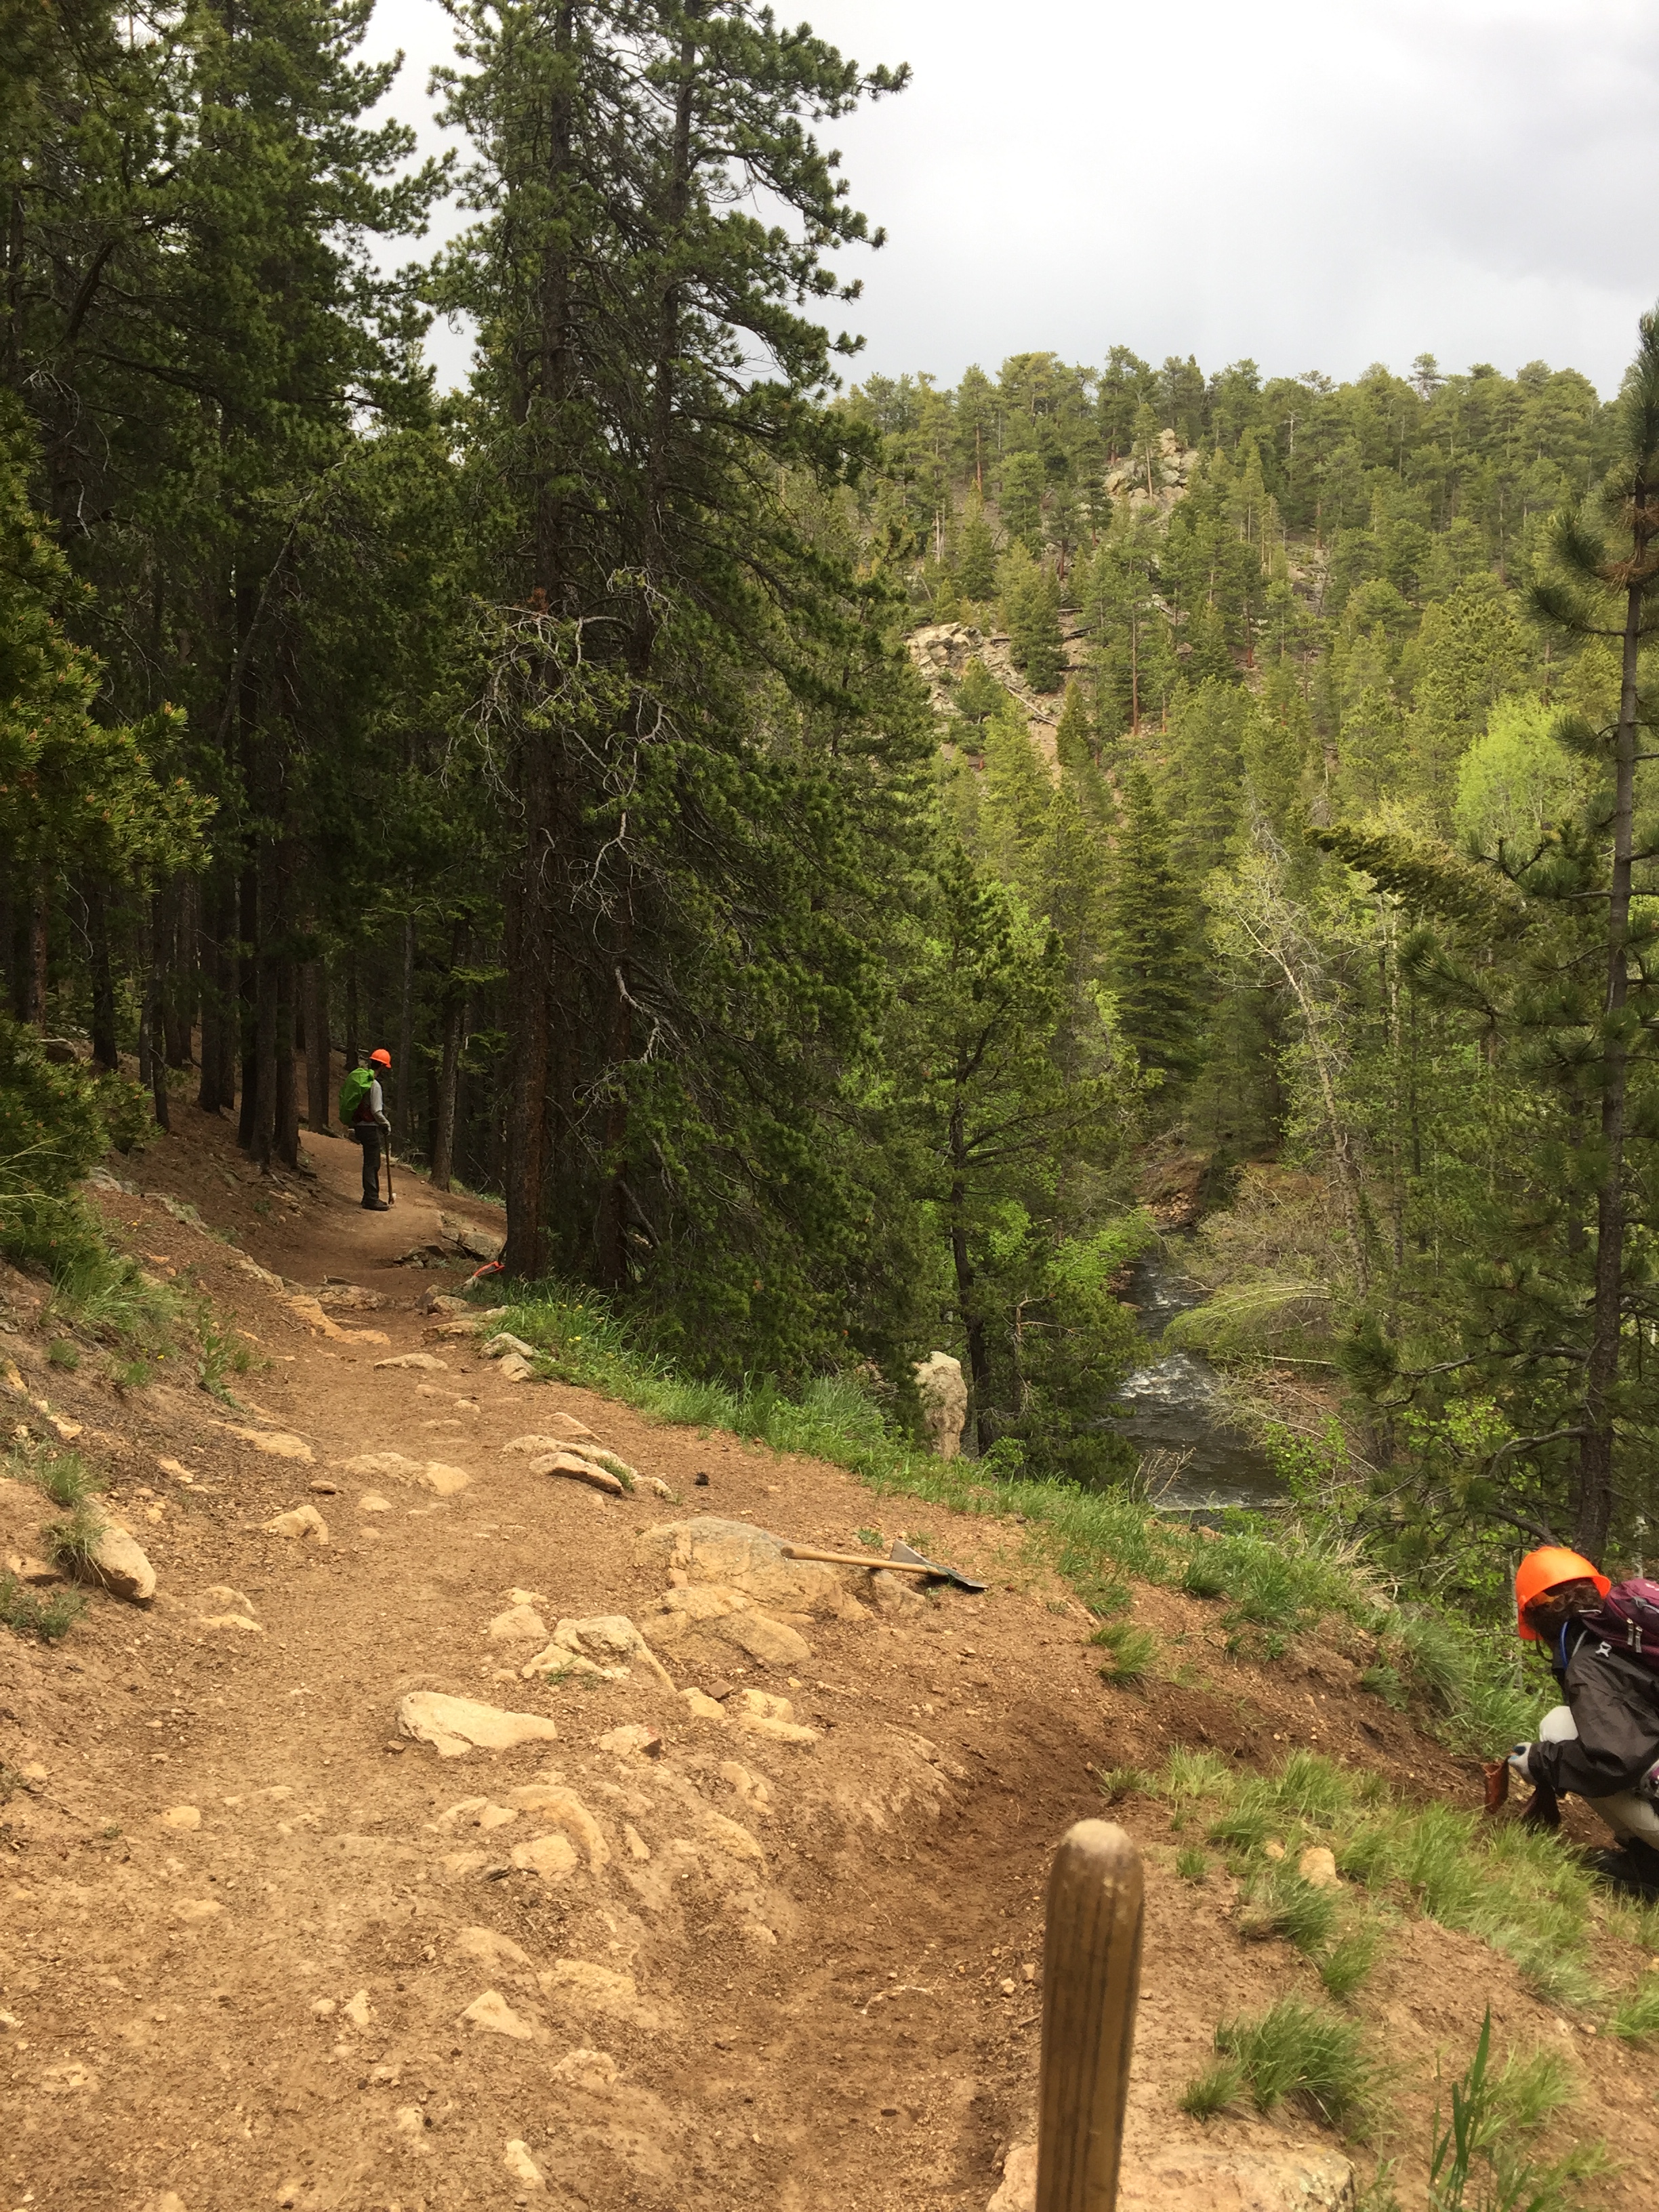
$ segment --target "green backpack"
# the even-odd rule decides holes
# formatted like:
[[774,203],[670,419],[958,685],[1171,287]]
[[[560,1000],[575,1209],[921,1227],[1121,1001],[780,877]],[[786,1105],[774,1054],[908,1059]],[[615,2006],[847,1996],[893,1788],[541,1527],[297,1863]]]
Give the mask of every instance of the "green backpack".
[[346,1073],[339,1094],[339,1119],[349,1127],[354,1123],[359,1108],[368,1096],[374,1080],[372,1071],[365,1066]]

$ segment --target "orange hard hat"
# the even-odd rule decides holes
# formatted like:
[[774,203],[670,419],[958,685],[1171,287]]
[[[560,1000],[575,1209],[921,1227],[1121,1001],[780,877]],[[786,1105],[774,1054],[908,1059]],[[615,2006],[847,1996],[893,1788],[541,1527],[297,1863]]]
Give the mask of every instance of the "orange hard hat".
[[1540,1640],[1536,1631],[1526,1623],[1526,1607],[1531,1601],[1564,1583],[1583,1579],[1591,1580],[1604,1597],[1611,1589],[1610,1580],[1582,1555],[1564,1547],[1547,1547],[1532,1551],[1520,1563],[1516,1574],[1518,1633],[1526,1640]]
[[384,1048],[378,1048],[369,1054],[370,1064],[380,1066],[390,1071],[392,1063],[389,1052]]

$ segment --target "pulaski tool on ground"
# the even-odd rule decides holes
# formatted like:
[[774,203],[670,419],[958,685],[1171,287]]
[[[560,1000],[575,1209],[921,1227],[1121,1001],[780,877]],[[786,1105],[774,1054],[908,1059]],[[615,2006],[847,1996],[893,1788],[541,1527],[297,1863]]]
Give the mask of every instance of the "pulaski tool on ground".
[[885,1558],[832,1551],[784,1542],[783,1556],[797,1560],[859,1566],[872,1571],[893,1571],[915,1574],[922,1579],[936,1579],[974,1595],[982,1593],[988,1585],[963,1576],[958,1571],[928,1560],[906,1543],[896,1539]]

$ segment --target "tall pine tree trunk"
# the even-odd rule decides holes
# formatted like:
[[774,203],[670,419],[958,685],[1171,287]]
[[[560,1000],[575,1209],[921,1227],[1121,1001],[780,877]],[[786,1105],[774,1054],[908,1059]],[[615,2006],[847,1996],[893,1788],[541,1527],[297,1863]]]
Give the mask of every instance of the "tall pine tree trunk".
[[257,956],[260,931],[260,903],[258,878],[253,859],[250,855],[241,869],[239,886],[236,1022],[240,1081],[237,1142],[245,1150],[254,1149],[258,1108],[258,1015],[259,975]]
[[416,935],[412,915],[405,914],[402,934],[398,1055],[398,1076],[392,1114],[392,1143],[401,1152],[409,1147],[412,1121],[414,1083],[413,1055],[414,1042],[414,981],[416,951]]
[[306,963],[303,972],[304,1033],[307,1070],[307,1123],[312,1134],[329,1133],[331,1122],[331,1071],[326,967],[321,959]]
[[282,1164],[294,1169],[299,1164],[299,1121],[295,1054],[296,1008],[298,971],[295,963],[286,956],[276,963],[274,1146],[275,1156]]
[[431,1182],[434,1188],[448,1191],[453,1179],[459,1078],[465,1010],[465,992],[455,983],[455,971],[466,957],[467,932],[465,923],[456,922],[453,933],[448,977],[442,1004],[442,1032],[434,1108],[430,1152]]
[[43,873],[38,879],[29,908],[22,1020],[41,1030],[46,1026],[49,969],[50,886]]
[[[544,1271],[551,1034],[550,990],[553,943],[548,906],[555,879],[558,791],[546,732],[530,729],[519,737],[517,785],[523,838],[506,901],[511,1074],[503,1135],[507,1231],[502,1261],[507,1273],[532,1280]],[[552,208],[541,245],[538,323],[534,351],[520,364],[524,414],[532,432],[534,599],[556,622],[564,611],[568,567],[566,504],[559,450],[570,375],[570,232],[563,219],[573,167],[574,0],[562,0],[555,17],[556,82],[550,103],[547,153],[542,183]]]
[[991,1447],[991,1376],[986,1328],[980,1305],[975,1271],[969,1254],[966,1209],[966,1153],[963,1108],[959,1100],[953,1107],[948,1133],[953,1173],[949,1200],[951,1254],[956,1282],[958,1315],[963,1328],[968,1352],[974,1426],[979,1455],[982,1456]]
[[1619,1373],[1625,1280],[1626,1200],[1624,1168],[1628,1068],[1624,1021],[1628,981],[1627,940],[1632,888],[1635,771],[1638,732],[1638,669],[1644,586],[1636,581],[1628,589],[1622,652],[1620,704],[1616,740],[1613,836],[1609,890],[1601,1091],[1602,1174],[1596,1194],[1597,1238],[1592,1329],[1586,1366],[1574,1547],[1599,1561],[1609,1532],[1613,1503],[1613,1399]]
[[89,884],[86,894],[90,953],[91,989],[91,1039],[93,1060],[100,1066],[112,1071],[118,1067],[114,985],[106,894],[103,883],[94,878]]

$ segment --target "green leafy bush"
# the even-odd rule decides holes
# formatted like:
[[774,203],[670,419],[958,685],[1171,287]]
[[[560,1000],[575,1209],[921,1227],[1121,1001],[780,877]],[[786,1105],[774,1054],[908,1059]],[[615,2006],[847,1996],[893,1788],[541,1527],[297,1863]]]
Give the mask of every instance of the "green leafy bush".
[[23,1267],[55,1275],[64,1267],[82,1263],[103,1248],[102,1231],[94,1216],[73,1194],[73,1188],[112,1141],[125,1149],[137,1140],[148,1121],[148,1109],[133,1085],[117,1075],[97,1077],[82,1063],[64,1065],[46,1060],[35,1030],[0,1015],[0,1254]]

